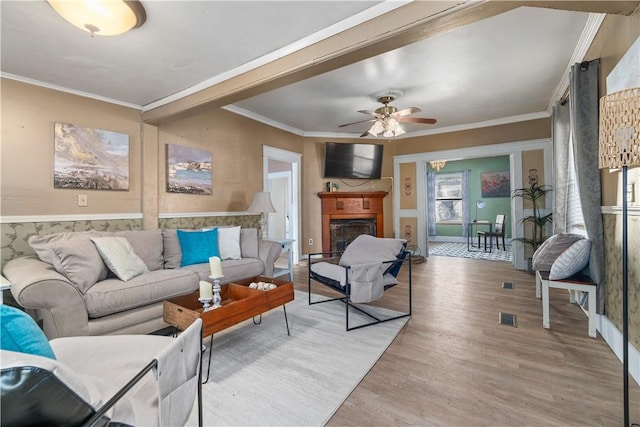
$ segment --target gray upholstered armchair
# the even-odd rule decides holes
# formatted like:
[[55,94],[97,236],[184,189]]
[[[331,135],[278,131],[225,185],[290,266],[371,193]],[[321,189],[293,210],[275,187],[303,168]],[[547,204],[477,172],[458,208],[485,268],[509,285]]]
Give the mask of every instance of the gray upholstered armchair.
[[8,321],[3,315],[3,348],[0,352],[2,389],[0,402],[2,406],[1,424],[14,426],[45,425],[89,426],[93,425],[178,426],[187,422],[197,396],[200,426],[202,422],[200,367],[201,347],[201,320],[199,319],[176,338],[151,335],[90,336],[59,338],[39,344],[43,352],[28,353],[38,336],[21,348],[12,347],[13,351],[6,350],[7,345],[23,340],[24,336],[12,337],[6,321],[24,322],[19,327],[24,331],[25,321],[17,316]]

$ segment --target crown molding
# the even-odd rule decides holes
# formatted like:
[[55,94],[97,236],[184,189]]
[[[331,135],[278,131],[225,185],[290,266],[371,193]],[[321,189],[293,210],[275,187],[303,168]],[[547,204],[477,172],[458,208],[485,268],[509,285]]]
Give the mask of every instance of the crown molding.
[[41,81],[3,72],[4,73],[0,73],[0,77],[12,80],[37,86],[83,97],[126,107],[141,111],[143,107],[142,106],[113,99],[86,92],[74,90]]
[[547,108],[550,115],[555,103],[563,97],[569,90],[569,77],[571,66],[576,63],[583,61],[587,52],[596,36],[598,31],[604,20],[607,14],[599,13],[590,13],[584,28],[572,55],[556,88]]
[[102,214],[58,215],[28,215],[6,216],[0,217],[0,223],[4,224],[13,223],[26,223],[49,222],[83,221],[123,220],[138,219],[143,219],[143,213],[123,213],[121,214]]

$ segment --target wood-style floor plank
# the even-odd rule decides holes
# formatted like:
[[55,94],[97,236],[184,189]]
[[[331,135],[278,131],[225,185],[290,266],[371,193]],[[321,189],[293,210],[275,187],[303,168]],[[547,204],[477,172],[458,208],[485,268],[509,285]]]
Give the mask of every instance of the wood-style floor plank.
[[[587,317],[577,305],[570,304],[567,291],[551,288],[550,301],[551,330],[543,330],[541,300],[535,299],[535,282],[533,274],[515,270],[510,263],[446,257],[430,257],[426,262],[413,265],[413,316],[383,355],[328,423],[329,426],[381,426],[404,425],[447,426],[592,426],[621,426],[623,422],[622,397],[622,365],[602,338],[592,339],[587,336]],[[400,277],[403,285],[388,291],[378,304],[398,311],[406,308],[407,289],[405,285],[408,271],[403,268]],[[631,421],[640,422],[640,390],[631,378]],[[295,288],[307,291],[307,265],[295,268]],[[498,324],[499,312],[516,314],[517,328]],[[311,292],[332,294],[316,283]],[[515,290],[501,288],[502,282],[514,282]]]

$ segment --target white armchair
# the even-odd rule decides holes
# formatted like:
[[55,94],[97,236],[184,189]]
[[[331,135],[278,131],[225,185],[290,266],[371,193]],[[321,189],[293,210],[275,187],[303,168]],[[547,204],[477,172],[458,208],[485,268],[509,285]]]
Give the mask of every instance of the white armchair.
[[201,320],[198,320],[176,338],[148,335],[91,336],[58,338],[49,342],[57,359],[14,351],[1,350],[2,412],[2,425],[108,425],[121,422],[126,425],[165,426],[180,426],[187,422],[197,396],[200,426],[202,422],[200,368],[201,348]]

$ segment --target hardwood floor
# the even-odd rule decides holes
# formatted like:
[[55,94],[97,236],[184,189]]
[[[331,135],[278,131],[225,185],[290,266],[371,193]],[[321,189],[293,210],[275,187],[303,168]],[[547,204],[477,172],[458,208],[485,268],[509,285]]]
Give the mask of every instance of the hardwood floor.
[[[551,329],[543,330],[541,303],[535,296],[534,276],[514,269],[510,263],[446,257],[431,257],[425,262],[413,266],[413,316],[384,354],[329,421],[328,426],[384,426],[407,425],[438,426],[588,426],[619,426],[623,425],[622,394],[622,365],[601,337],[594,339],[587,336],[587,318],[578,306],[569,303],[568,292],[556,289],[551,290]],[[379,303],[385,307],[403,309],[408,289],[396,287],[386,293]],[[631,378],[631,421],[640,422],[640,390]],[[307,292],[307,266],[298,266],[295,271],[294,287]],[[517,327],[498,324],[499,312],[516,314]],[[513,282],[514,290],[502,289],[502,282]],[[320,285],[312,287],[313,293],[324,293]],[[403,268],[400,277],[407,279],[407,270]]]

